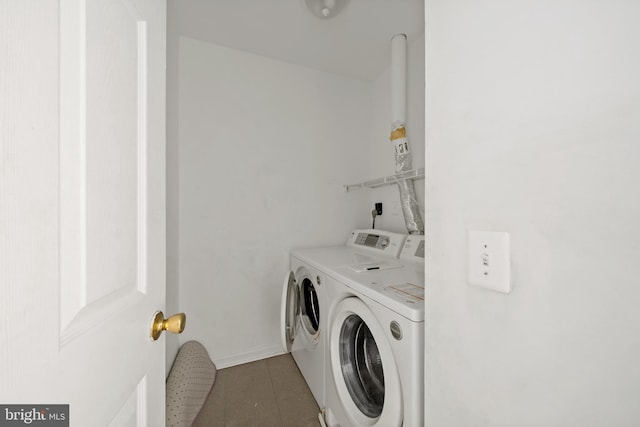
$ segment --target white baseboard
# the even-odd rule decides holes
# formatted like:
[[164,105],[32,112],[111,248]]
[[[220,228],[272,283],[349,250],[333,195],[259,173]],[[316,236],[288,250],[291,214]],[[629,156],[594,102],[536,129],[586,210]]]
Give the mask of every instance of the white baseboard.
[[217,369],[221,369],[255,361],[274,356],[284,354],[282,347],[277,345],[275,346],[270,346],[261,348],[238,354],[224,356],[216,355],[212,355],[212,359]]

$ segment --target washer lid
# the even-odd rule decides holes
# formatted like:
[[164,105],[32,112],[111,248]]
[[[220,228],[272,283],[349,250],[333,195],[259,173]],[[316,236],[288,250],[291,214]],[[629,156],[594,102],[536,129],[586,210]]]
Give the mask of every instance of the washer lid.
[[281,337],[283,348],[286,352],[290,352],[296,336],[297,328],[299,321],[300,308],[299,307],[299,295],[298,286],[296,281],[294,272],[290,271],[286,277],[284,282],[281,307]]

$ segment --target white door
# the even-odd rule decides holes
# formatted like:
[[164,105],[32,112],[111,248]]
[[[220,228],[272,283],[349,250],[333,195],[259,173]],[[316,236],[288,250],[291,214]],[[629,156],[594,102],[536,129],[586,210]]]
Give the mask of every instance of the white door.
[[164,426],[165,384],[164,336],[153,343],[149,338],[150,319],[156,310],[164,309],[165,281],[165,56],[166,4],[161,0],[1,0],[0,15],[0,404],[42,405],[70,404],[70,426]]

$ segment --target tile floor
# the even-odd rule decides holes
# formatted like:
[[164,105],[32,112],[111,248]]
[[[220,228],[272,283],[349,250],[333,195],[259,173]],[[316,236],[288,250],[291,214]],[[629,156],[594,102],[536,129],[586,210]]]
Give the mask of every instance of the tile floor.
[[287,354],[219,370],[212,390],[192,427],[300,427],[315,427],[320,426],[318,419],[319,409],[306,383],[291,356]]

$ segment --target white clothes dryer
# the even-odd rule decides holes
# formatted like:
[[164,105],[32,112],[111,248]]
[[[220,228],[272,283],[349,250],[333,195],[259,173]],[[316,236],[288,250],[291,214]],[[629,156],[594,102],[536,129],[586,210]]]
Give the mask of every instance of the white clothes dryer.
[[400,259],[402,266],[385,270],[364,270],[357,265],[342,266],[326,269],[325,288],[330,320],[325,372],[327,376],[325,381],[326,395],[325,422],[329,427],[361,427],[365,426],[388,427],[422,427],[424,419],[424,236],[409,236],[406,241]]
[[291,353],[320,408],[324,408],[326,403],[325,383],[327,378],[326,369],[328,326],[328,309],[326,301],[325,271],[329,266],[368,265],[375,264],[387,268],[392,259],[396,261],[407,235],[376,230],[355,230],[350,235],[345,245],[328,247],[298,249],[290,251],[290,270],[286,275],[282,297],[281,314],[281,337],[284,350]]
[[325,295],[323,286],[324,278],[320,271],[291,254],[290,259],[290,271],[286,276],[282,295],[281,318],[281,337],[284,350],[290,352],[318,404],[323,407],[325,403],[325,374],[324,370],[325,364],[326,320]]

